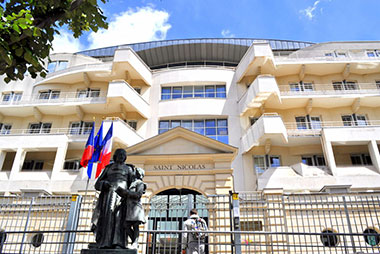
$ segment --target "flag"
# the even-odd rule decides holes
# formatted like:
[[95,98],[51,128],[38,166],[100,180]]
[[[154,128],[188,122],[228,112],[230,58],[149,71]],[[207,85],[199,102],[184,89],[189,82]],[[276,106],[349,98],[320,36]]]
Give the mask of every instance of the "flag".
[[101,150],[102,149],[103,131],[103,121],[99,130],[97,134],[94,139],[94,151],[92,156],[88,163],[87,174],[90,179],[92,174],[93,163],[97,163],[99,159]]
[[99,176],[101,172],[110,161],[111,157],[112,145],[113,125],[113,123],[112,123],[103,141],[102,145],[102,149],[99,160],[100,161],[98,165],[97,166],[97,170],[95,178]]
[[95,124],[93,123],[92,129],[88,138],[83,155],[82,156],[82,160],[81,158],[80,165],[83,167],[87,167],[88,163],[92,156],[94,152],[94,129]]

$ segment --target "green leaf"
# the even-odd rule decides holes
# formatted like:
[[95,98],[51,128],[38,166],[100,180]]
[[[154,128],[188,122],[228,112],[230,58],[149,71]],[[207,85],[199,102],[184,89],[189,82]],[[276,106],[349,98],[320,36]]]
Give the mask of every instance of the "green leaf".
[[21,57],[24,51],[22,47],[20,47],[16,49],[15,52],[16,56]]

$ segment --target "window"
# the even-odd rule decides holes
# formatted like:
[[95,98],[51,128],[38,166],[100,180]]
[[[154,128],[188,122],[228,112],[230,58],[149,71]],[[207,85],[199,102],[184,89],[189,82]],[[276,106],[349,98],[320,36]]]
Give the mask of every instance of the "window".
[[380,51],[378,50],[370,50],[366,51],[367,56],[370,58],[376,57],[380,57]]
[[0,135],[5,135],[10,134],[12,126],[11,124],[4,124],[0,123]]
[[379,89],[380,89],[380,81],[376,81],[376,88]]
[[308,119],[304,116],[299,116],[301,117],[295,117],[297,126],[297,129],[308,129],[307,120]]
[[50,90],[46,91],[40,91],[39,94],[38,99],[42,100],[57,99],[58,99],[60,95],[60,91],[56,90]]
[[310,119],[310,123],[311,129],[321,129],[322,126],[320,117],[318,116],[311,116]]
[[50,73],[61,70],[66,69],[68,66],[68,61],[54,61],[49,63],[47,69],[48,69],[48,73]]
[[33,123],[29,124],[28,133],[33,134],[41,134],[39,133],[45,134],[50,133],[51,128],[52,124],[50,123],[43,123],[39,122],[41,123]]
[[180,126],[182,127],[214,139],[224,143],[228,144],[228,126],[227,119],[198,119],[196,120],[163,120],[159,121],[159,134],[167,131],[170,129]]
[[328,247],[334,247],[338,245],[339,241],[338,235],[332,230],[328,229],[324,229],[326,230],[323,230],[321,235],[320,236],[321,241],[323,245],[323,246]]
[[134,90],[139,94],[141,94],[141,87],[133,87]]
[[326,164],[323,155],[306,155],[301,157],[303,163],[309,166],[326,166]]
[[367,126],[368,124],[367,119],[365,115],[358,115],[355,114],[351,115],[344,115],[341,117],[343,122],[343,126]]
[[90,97],[95,98],[100,96],[100,89],[93,89],[87,88],[89,89],[82,89],[77,91],[77,96],[75,97],[80,98],[88,98]]
[[198,86],[183,86],[165,87],[161,87],[161,100],[177,99],[186,98],[226,98],[226,85],[200,85]]
[[128,120],[126,121],[129,126],[135,130],[137,129],[137,120]]
[[328,57],[342,58],[347,56],[347,53],[343,52],[329,52],[325,53],[325,56]]
[[348,81],[344,80],[340,82],[333,82],[333,86],[334,90],[338,91],[341,90],[357,90],[359,89],[356,82],[352,81]]
[[369,154],[352,154],[350,155],[351,159],[352,165],[372,165],[372,163],[371,158]]
[[267,169],[271,167],[277,167],[281,166],[281,163],[280,156],[274,155],[257,155],[259,156],[254,156],[254,167],[258,175],[261,175]]
[[30,242],[33,247],[37,248],[41,246],[44,241],[44,237],[43,233],[35,233],[32,237]]
[[22,92],[12,92],[14,91],[11,92],[3,93],[2,100],[3,102],[20,101],[22,97]]
[[91,131],[94,124],[94,122],[85,122],[82,121],[78,122],[74,122],[70,123],[70,132],[69,130],[70,135],[79,135],[90,134]]
[[80,165],[80,161],[78,160],[68,160],[70,161],[65,161],[63,169],[65,170],[74,171],[79,170],[81,166]]
[[25,160],[22,167],[22,170],[29,171],[41,171],[43,168],[44,162],[39,160]]
[[307,91],[314,91],[314,89],[313,84],[309,82],[310,83],[305,83],[302,81],[298,82],[300,83],[293,83],[289,84],[290,88],[290,91],[294,92]]

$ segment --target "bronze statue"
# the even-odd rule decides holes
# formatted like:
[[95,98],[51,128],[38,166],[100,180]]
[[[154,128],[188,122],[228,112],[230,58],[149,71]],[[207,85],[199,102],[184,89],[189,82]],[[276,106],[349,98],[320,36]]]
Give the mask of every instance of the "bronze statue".
[[127,245],[128,235],[132,241],[132,248],[137,249],[137,243],[139,231],[138,225],[145,222],[145,218],[140,199],[146,188],[146,184],[141,180],[144,176],[144,171],[135,167],[130,164],[124,164],[127,157],[125,149],[117,149],[114,154],[113,158],[114,162],[106,166],[95,184],[95,190],[101,191],[92,218],[92,231],[95,233],[96,243],[95,249],[126,249]]

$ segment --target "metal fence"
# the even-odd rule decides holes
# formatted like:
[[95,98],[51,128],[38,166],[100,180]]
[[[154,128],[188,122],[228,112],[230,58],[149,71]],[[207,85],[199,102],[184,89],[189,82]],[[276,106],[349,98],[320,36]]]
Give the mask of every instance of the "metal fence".
[[[139,242],[139,253],[153,254],[180,253],[185,244],[181,240],[184,233],[192,233],[183,229],[183,222],[187,219],[190,208],[197,208],[201,217],[207,221],[208,228],[205,244],[205,253],[350,253],[380,253],[380,192],[336,194],[319,193],[315,194],[270,194],[255,192],[236,195],[222,195],[204,196],[195,194],[177,195],[158,195],[144,201],[147,223],[142,227]],[[90,243],[94,242],[94,235],[89,231],[92,213],[96,200],[94,195],[66,197],[0,197],[0,230],[0,253],[78,253]]]

